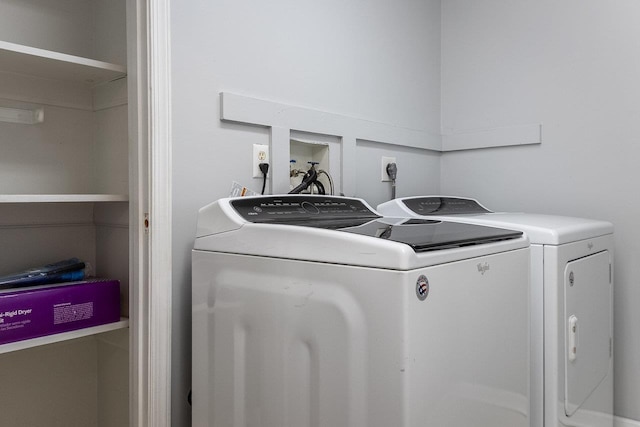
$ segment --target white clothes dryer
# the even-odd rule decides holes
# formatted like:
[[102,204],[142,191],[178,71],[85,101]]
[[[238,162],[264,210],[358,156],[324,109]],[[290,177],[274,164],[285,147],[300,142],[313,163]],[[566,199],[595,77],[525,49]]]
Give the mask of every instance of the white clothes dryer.
[[532,427],[578,426],[585,427],[613,427],[613,297],[613,226],[609,222],[570,217],[517,213],[493,213],[473,199],[441,196],[420,196],[397,199],[378,205],[380,214],[418,218],[440,219],[522,230],[531,240],[531,351],[531,413]]
[[383,218],[362,200],[335,196],[285,195],[220,200],[200,209],[193,255],[193,360],[193,426],[304,427],[529,427],[529,369],[528,298],[529,242],[520,231],[435,220]]

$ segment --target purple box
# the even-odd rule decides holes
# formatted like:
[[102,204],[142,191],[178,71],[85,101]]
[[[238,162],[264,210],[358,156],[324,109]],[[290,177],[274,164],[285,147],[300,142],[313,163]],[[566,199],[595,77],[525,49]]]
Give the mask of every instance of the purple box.
[[24,288],[10,289],[0,291],[0,344],[2,344],[80,329],[120,321],[120,315],[119,280],[92,279],[83,281]]

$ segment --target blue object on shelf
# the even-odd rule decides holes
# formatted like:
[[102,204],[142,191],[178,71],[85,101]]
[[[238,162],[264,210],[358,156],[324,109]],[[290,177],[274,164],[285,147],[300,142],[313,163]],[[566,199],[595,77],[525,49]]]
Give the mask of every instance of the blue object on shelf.
[[81,280],[85,278],[85,270],[86,264],[78,258],[69,259],[39,267],[34,267],[24,271],[0,277],[0,289],[4,289],[53,283]]

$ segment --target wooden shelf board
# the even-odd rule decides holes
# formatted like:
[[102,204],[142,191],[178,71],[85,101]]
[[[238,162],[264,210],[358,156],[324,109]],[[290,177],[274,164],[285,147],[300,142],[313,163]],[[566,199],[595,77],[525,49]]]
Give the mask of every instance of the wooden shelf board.
[[117,322],[66,332],[10,343],[0,345],[0,354],[31,348],[54,343],[61,342],[102,333],[130,327],[129,326],[129,319],[125,318],[121,318],[121,320]]
[[17,44],[4,41],[0,41],[0,71],[28,75],[50,79],[81,82],[93,85],[126,76],[126,67],[119,65],[76,56]]

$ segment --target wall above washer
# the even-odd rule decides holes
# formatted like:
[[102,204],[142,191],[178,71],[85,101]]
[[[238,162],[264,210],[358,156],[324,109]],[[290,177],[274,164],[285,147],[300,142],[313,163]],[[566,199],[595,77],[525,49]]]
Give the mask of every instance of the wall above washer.
[[220,95],[220,118],[224,121],[264,127],[268,128],[270,133],[271,167],[271,193],[287,192],[289,181],[289,147],[291,130],[335,136],[341,140],[341,186],[347,194],[355,193],[355,154],[357,141],[367,141],[402,147],[416,148],[429,151],[440,152],[522,145],[542,144],[542,125],[523,125],[452,133],[445,135],[427,130],[414,129],[327,112],[229,93],[223,91]]

